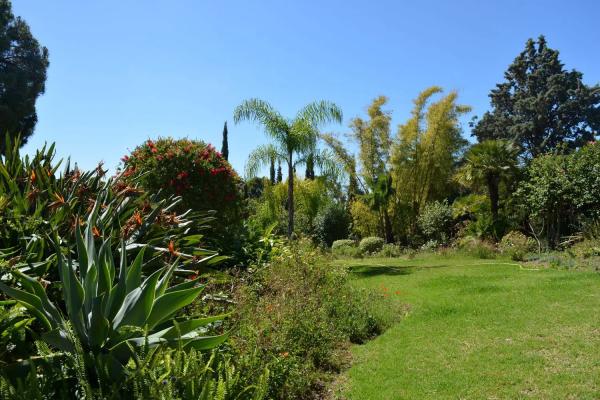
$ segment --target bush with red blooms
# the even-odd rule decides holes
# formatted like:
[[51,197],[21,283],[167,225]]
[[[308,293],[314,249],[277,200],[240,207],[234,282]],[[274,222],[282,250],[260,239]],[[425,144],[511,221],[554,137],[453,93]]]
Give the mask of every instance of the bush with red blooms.
[[191,209],[195,211],[216,210],[219,224],[235,222],[239,217],[241,202],[239,191],[240,178],[231,166],[213,146],[200,141],[185,139],[160,138],[156,141],[148,140],[141,145],[135,148],[131,154],[122,158],[125,176],[140,176],[140,184],[148,191],[155,192],[161,190],[164,195],[178,195],[182,197],[181,210]]

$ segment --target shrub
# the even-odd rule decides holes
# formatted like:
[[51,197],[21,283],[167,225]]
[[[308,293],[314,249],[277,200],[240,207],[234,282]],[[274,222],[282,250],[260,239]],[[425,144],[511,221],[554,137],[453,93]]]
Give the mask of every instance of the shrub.
[[380,251],[385,243],[384,239],[377,237],[366,237],[361,240],[359,244],[359,248],[362,254],[368,255],[376,253]]
[[588,258],[596,256],[600,256],[600,240],[596,239],[587,240],[587,239],[572,246],[569,250],[574,256],[582,258]]
[[484,259],[491,259],[496,258],[496,254],[497,252],[495,246],[491,243],[472,236],[467,236],[458,240],[456,244],[459,249],[467,254],[476,256],[477,258]]
[[240,179],[230,165],[214,147],[201,141],[194,141],[187,139],[160,138],[155,141],[149,140],[134,149],[130,155],[123,157],[125,175],[129,176],[140,175],[140,182],[143,188],[151,192],[161,192],[165,195],[176,195],[182,197],[181,210],[186,211],[190,209],[200,211],[214,210],[218,212],[219,219],[225,226],[239,220],[240,207],[241,203],[239,191]]
[[420,250],[426,252],[435,250],[442,245],[441,244],[441,243],[435,240],[430,240],[420,246]]
[[377,254],[377,256],[386,257],[400,257],[403,253],[402,249],[399,245],[395,244],[384,244],[382,248]]
[[420,229],[426,239],[430,241],[435,241],[441,244],[446,243],[450,237],[450,231],[452,220],[452,207],[450,207],[446,201],[442,202],[436,201],[434,202],[427,203],[419,215],[417,222]]
[[519,261],[523,261],[527,253],[534,251],[536,245],[534,240],[520,232],[516,231],[511,231],[503,237],[499,245],[500,250],[502,253],[510,256],[512,260]]
[[238,306],[233,317],[239,329],[232,334],[231,343],[236,358],[240,363],[237,368],[248,377],[248,383],[254,379],[255,371],[269,370],[269,391],[266,397],[275,399],[320,398],[313,393],[323,389],[320,383],[328,379],[328,372],[340,370],[345,358],[341,356],[348,341],[360,343],[381,332],[391,322],[382,317],[383,298],[381,294],[357,288],[350,284],[346,267],[326,263],[307,240],[299,240],[288,253],[275,258],[269,266],[260,270],[249,285],[240,288],[235,299]]
[[314,225],[314,233],[317,241],[329,247],[334,241],[348,237],[351,220],[350,216],[343,205],[336,203],[331,203],[318,212]]
[[333,242],[331,249],[333,254],[337,256],[354,257],[360,257],[361,253],[355,241],[348,239],[340,239],[342,240],[337,240]]

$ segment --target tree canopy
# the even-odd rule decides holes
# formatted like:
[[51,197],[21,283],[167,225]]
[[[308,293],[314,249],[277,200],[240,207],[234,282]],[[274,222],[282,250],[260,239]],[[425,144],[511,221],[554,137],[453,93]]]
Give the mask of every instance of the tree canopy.
[[49,64],[47,48],[40,45],[33,36],[26,22],[22,19],[13,15],[10,0],[0,0],[0,154],[4,154],[5,146],[5,134],[9,133],[13,137],[20,135],[22,144],[26,143],[28,138],[32,135],[37,119],[35,104],[38,96],[44,93],[47,69]]
[[537,42],[531,39],[527,41],[524,51],[518,55],[505,73],[505,82],[499,84],[490,93],[492,110],[485,113],[474,129],[475,136],[481,141],[488,139],[504,139],[514,141],[526,157],[534,157],[549,151],[563,143],[570,149],[577,148],[592,140],[600,128],[600,86],[586,86],[582,80],[582,73],[575,70],[567,71],[559,58],[559,52],[548,47],[544,37],[540,36]]

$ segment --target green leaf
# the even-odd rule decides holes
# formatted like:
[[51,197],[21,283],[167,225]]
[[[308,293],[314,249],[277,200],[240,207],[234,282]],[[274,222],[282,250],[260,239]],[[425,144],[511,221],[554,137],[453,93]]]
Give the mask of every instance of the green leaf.
[[185,335],[201,327],[213,322],[220,321],[227,317],[230,314],[225,314],[221,315],[215,316],[210,317],[187,320],[182,322],[173,321],[175,325],[171,327],[164,330],[161,335],[164,339],[170,340],[177,339],[181,336]]
[[144,282],[141,286],[128,293],[123,302],[113,321],[114,330],[123,325],[144,326],[151,312],[155,296],[156,285],[161,272],[161,270],[155,272],[148,278]]
[[54,328],[54,323],[49,320],[46,315],[42,312],[43,308],[42,303],[39,297],[33,294],[17,289],[10,287],[0,281],[0,288],[6,295],[11,297],[18,301],[30,311],[34,315],[39,319],[46,329],[50,330]]
[[225,342],[228,338],[230,334],[222,334],[224,335],[198,337],[191,339],[183,341],[183,346],[186,350],[190,349],[201,350],[209,350],[214,348]]
[[129,293],[135,289],[140,287],[141,283],[142,271],[143,260],[144,254],[146,247],[142,247],[136,257],[127,274],[126,287],[126,293]]
[[178,311],[192,302],[200,294],[203,289],[202,287],[198,287],[167,293],[157,298],[155,302],[147,322],[149,328],[153,328],[168,318],[174,315]]

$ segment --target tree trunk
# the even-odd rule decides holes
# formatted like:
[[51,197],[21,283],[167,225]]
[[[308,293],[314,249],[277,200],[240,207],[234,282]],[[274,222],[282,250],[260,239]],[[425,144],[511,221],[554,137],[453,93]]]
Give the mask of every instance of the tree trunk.
[[293,155],[291,151],[288,154],[288,208],[288,238],[291,239],[293,234],[294,228],[294,180]]
[[489,194],[491,211],[494,224],[498,219],[498,214],[499,192],[499,184],[497,176],[487,176],[487,182]]

